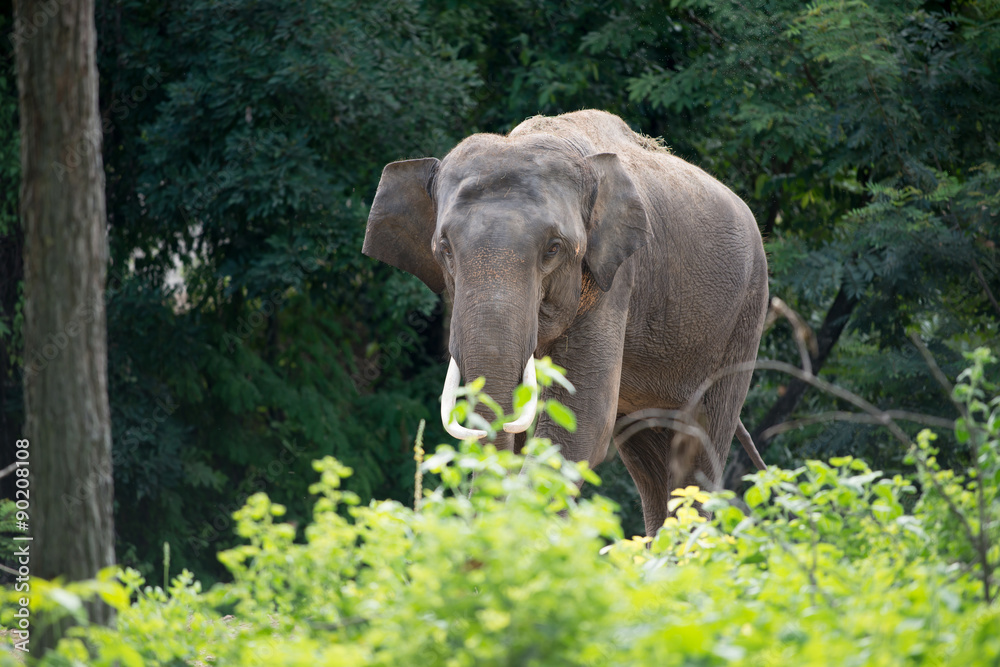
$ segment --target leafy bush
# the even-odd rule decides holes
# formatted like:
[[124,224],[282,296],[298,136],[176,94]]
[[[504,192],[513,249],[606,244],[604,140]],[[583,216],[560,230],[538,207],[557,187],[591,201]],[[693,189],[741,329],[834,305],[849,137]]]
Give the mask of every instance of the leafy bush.
[[[568,463],[549,440],[530,438],[523,457],[477,442],[440,446],[420,469],[437,475],[439,486],[424,493],[417,511],[392,500],[360,505],[356,495],[340,487],[351,471],[330,456],[315,462],[313,522],[302,530],[280,520],[286,509],[259,492],[234,514],[237,533],[246,543],[218,554],[234,580],[205,592],[186,570],[165,588],[148,585],[135,570],[102,573],[97,581],[67,584],[34,582],[33,611],[73,613],[85,624],[80,598],[98,594],[119,610],[115,628],[79,625],[39,665],[183,664],[250,665],[472,665],[993,664],[1000,659],[1000,605],[984,603],[982,567],[941,524],[953,507],[982,530],[992,524],[976,518],[977,504],[955,505],[954,493],[978,492],[975,480],[997,475],[997,438],[974,436],[982,452],[977,476],[939,494],[925,493],[911,515],[904,501],[917,487],[902,476],[886,477],[853,457],[811,462],[795,470],[772,469],[755,474],[741,504],[731,492],[707,493],[695,487],[675,490],[671,516],[655,538],[623,539],[613,503],[600,496],[581,500],[578,484],[598,481],[585,464]],[[979,397],[964,422],[971,432],[995,428],[998,400]],[[973,371],[955,395],[979,396],[983,390],[982,372]],[[939,472],[920,465],[917,479],[925,489]],[[6,653],[0,665],[17,664]]]
[[924,491],[917,509],[924,519],[930,532],[938,537],[940,550],[947,560],[959,562],[973,569],[981,583],[986,601],[992,602],[998,599],[996,573],[1000,566],[1000,392],[1000,386],[988,379],[985,367],[998,361],[985,347],[964,355],[973,364],[959,375],[960,383],[952,391],[952,399],[960,415],[954,428],[956,441],[967,447],[964,453],[965,471],[942,468],[937,461],[939,450],[930,444],[937,436],[926,429],[920,433],[908,460],[917,464]]
[[15,543],[9,536],[24,532],[17,530],[16,514],[17,510],[15,502],[12,500],[4,498],[0,498],[0,533],[3,537],[0,541],[0,563],[8,563],[13,557],[16,549]]

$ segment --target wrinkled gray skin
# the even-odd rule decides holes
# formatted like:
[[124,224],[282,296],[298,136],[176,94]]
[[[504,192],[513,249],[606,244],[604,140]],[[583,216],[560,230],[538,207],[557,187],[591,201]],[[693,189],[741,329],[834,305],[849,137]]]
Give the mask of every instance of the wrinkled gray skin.
[[[551,355],[578,389],[573,396],[559,388],[543,389],[543,397],[554,397],[577,413],[578,431],[569,435],[542,413],[535,433],[561,444],[565,457],[597,464],[605,458],[617,416],[647,408],[679,409],[707,376],[722,367],[755,360],[768,300],[766,257],[753,214],[736,195],[708,174],[659,148],[611,114],[590,110],[525,120],[507,136],[479,134],[468,137],[440,161],[430,158],[392,163],[385,168],[369,217],[364,253],[413,273],[437,293],[446,288],[454,301],[449,349],[467,381],[485,375],[486,389],[509,413],[512,393],[530,356]],[[700,420],[711,438],[711,450],[701,448],[678,470],[672,430],[644,430],[620,446],[620,454],[640,492],[648,535],[653,535],[665,520],[671,490],[688,484],[718,487],[752,374],[731,374],[712,386],[703,399]],[[513,447],[515,436],[501,432],[496,441],[499,448]]]

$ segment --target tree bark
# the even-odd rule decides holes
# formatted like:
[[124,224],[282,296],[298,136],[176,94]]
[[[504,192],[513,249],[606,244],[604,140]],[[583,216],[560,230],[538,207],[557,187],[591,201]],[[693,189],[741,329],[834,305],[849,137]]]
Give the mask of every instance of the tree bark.
[[[32,576],[48,579],[60,576],[69,581],[94,577],[98,570],[114,564],[113,497],[110,418],[107,390],[107,350],[104,293],[107,259],[106,217],[98,94],[94,0],[21,0],[16,3],[13,32],[18,68],[22,175],[20,208],[25,241],[24,369],[25,429],[30,445],[30,567]],[[91,622],[109,623],[113,610],[98,601],[88,605]],[[32,651],[42,652],[56,640],[61,627],[32,638]]]
[[[816,335],[818,355],[810,355],[813,375],[817,375],[841,335],[858,300],[850,295],[841,287],[825,317],[824,321]],[[763,439],[762,434],[769,428],[785,421],[794,411],[809,385],[796,378],[790,382],[785,393],[775,403],[762,420],[751,432],[751,437],[762,457],[768,446],[768,441]],[[739,447],[725,475],[724,484],[727,489],[738,490],[744,476],[755,469],[747,454]]]

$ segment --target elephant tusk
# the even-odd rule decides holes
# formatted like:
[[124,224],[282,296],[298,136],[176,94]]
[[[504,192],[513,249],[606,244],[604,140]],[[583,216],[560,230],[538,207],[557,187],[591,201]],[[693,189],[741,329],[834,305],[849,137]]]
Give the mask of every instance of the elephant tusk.
[[522,384],[528,387],[531,391],[531,398],[518,419],[503,425],[504,431],[508,433],[519,433],[523,432],[530,426],[534,419],[536,414],[536,406],[538,395],[538,388],[534,364],[535,360],[533,354],[529,359],[526,365],[523,373]]
[[453,357],[449,365],[442,393],[441,417],[445,430],[453,437],[460,440],[471,439],[480,439],[488,435],[485,431],[463,427],[450,417],[456,403],[456,391],[460,383],[461,375],[456,362]]

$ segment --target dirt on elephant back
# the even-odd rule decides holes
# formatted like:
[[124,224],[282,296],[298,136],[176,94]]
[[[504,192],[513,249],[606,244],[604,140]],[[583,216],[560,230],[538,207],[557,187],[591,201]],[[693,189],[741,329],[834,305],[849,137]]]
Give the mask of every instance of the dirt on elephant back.
[[[647,150],[669,154],[673,153],[662,137],[653,137],[640,132],[636,132],[625,126],[624,122],[619,119],[619,121],[639,145]],[[539,132],[549,131],[557,127],[561,127],[562,119],[558,116],[554,116],[537,115],[527,118],[524,123],[531,122],[532,127],[532,131]]]
[[662,137],[653,137],[640,133],[636,133],[638,143],[644,148],[651,151],[661,152],[668,154],[673,154],[670,148]]

